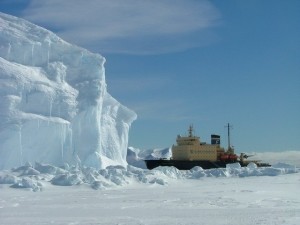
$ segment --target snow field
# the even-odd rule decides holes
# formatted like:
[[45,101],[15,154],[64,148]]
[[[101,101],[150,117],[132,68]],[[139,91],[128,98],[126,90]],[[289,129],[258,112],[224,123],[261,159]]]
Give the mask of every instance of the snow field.
[[172,168],[162,170],[160,169],[153,171],[142,171],[149,181],[155,177],[164,180],[164,185],[158,182],[148,183],[132,179],[126,174],[126,185],[116,185],[100,190],[94,190],[86,183],[69,187],[64,187],[52,185],[48,182],[43,183],[44,192],[33,192],[26,188],[18,190],[11,188],[7,185],[0,185],[0,224],[12,225],[41,224],[106,224],[111,225],[116,224],[143,225],[166,224],[228,224],[232,225],[239,224],[249,225],[260,224],[268,225],[299,224],[300,220],[300,193],[299,189],[300,173],[291,173],[274,176],[269,172],[269,176],[246,176],[240,177],[235,175],[225,176],[211,176],[216,172],[210,171],[208,176],[198,178],[192,177],[193,172],[179,171],[181,178],[178,177],[177,171]]

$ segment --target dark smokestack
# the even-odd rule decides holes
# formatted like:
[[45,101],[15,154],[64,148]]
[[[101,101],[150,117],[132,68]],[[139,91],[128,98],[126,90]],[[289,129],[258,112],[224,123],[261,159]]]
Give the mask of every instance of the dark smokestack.
[[211,137],[211,144],[214,145],[220,145],[220,135],[218,135],[212,134]]

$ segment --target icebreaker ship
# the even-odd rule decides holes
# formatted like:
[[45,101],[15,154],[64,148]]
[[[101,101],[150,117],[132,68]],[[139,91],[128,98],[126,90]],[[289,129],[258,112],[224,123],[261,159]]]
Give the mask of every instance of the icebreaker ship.
[[28,162],[35,162],[50,163],[56,165],[61,165],[65,163],[78,164],[100,168],[104,168],[109,165],[126,165],[126,156],[128,141],[128,134],[131,124],[137,117],[134,112],[121,104],[108,93],[106,88],[104,64],[105,60],[101,55],[92,53],[87,50],[71,44],[64,41],[53,33],[47,30],[22,19],[5,14],[0,13],[0,169],[18,166]]

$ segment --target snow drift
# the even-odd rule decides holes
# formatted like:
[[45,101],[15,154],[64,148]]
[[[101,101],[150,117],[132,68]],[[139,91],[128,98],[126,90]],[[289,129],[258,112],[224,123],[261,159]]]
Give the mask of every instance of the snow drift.
[[94,54],[82,48],[67,43],[51,32],[19,18],[0,13],[0,169],[24,165],[25,162],[41,162],[56,165],[62,165],[67,162],[72,164],[76,163],[97,168],[104,168],[109,165],[121,165],[126,166],[126,158],[128,139],[128,134],[131,123],[136,119],[136,113],[122,105],[107,92],[105,80],[104,58],[98,54]]

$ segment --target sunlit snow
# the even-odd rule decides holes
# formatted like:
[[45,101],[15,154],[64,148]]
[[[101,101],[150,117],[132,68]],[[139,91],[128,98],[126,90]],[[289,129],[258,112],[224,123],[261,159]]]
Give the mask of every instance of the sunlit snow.
[[189,171],[180,171],[172,167],[162,167],[152,170],[140,169],[129,165],[125,168],[120,166],[110,166],[105,169],[97,170],[90,167],[78,167],[66,165],[61,168],[46,164],[28,165],[0,172],[0,213],[1,223],[8,225],[23,224],[119,224],[145,225],[164,224],[216,224],[247,225],[262,224],[266,225],[299,224],[300,220],[300,210],[299,169],[292,165],[280,164],[265,168],[257,168],[253,163],[242,169],[238,164],[233,164],[223,169],[213,169],[207,170],[197,167]]

